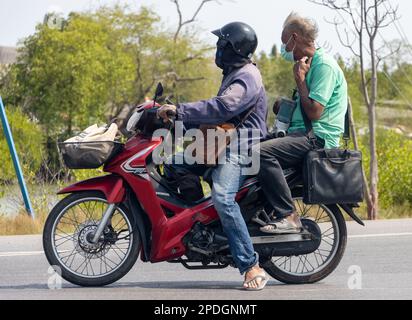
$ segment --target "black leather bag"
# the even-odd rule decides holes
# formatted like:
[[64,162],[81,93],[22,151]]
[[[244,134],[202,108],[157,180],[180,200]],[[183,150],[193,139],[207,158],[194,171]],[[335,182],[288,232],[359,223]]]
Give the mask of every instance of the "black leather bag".
[[[349,113],[347,113],[345,119],[345,128],[344,139],[347,147],[343,150],[339,149],[327,150],[323,149],[319,150],[314,147],[314,150],[309,152],[304,161],[303,171],[304,183],[304,202],[307,204],[354,204],[363,202],[364,198],[364,190],[362,160],[362,153],[358,151],[354,151],[348,150],[348,142],[351,140],[349,128]],[[303,115],[309,138],[313,141],[315,146],[316,137],[312,125],[301,105]]]
[[335,150],[317,150],[309,152],[304,161],[304,202],[307,204],[351,204],[363,202],[363,198],[364,192],[363,187],[362,164],[362,155],[359,151],[341,150],[337,149]]

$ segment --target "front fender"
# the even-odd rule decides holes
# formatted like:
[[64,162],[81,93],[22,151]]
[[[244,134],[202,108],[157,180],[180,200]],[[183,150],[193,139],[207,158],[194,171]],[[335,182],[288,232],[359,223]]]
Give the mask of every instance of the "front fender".
[[101,177],[95,178],[80,182],[66,188],[58,192],[59,195],[65,194],[69,194],[87,191],[98,191],[102,192],[105,196],[109,204],[116,204],[121,203],[125,200],[125,196],[126,192],[123,179],[121,177],[114,175],[108,175]]

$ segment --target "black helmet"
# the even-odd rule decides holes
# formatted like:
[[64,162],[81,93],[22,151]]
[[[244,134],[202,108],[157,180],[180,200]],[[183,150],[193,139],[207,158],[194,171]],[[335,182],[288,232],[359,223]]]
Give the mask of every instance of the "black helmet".
[[245,23],[239,22],[234,22],[226,25],[220,29],[213,31],[212,33],[217,36],[221,39],[228,41],[232,46],[236,53],[246,58],[251,58],[256,50],[258,45],[258,41],[257,36],[253,28]]

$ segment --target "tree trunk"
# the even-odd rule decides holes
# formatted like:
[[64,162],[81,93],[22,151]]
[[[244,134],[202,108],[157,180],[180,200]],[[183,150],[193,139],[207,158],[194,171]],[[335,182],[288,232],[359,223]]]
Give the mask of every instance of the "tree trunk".
[[[359,48],[360,56],[359,54],[360,64],[361,81],[362,93],[364,98],[365,104],[368,108],[369,117],[369,129],[371,122],[370,112],[371,98],[369,94],[368,87],[368,83],[366,77],[365,63],[364,48],[363,49],[364,43],[364,38],[363,31],[365,23],[365,16],[361,13],[361,23],[359,35]],[[374,212],[375,212],[374,205],[373,196],[369,184],[364,171],[364,179],[366,198],[368,217],[368,219],[373,220]],[[361,12],[363,13],[365,9],[366,5],[365,0],[361,0]],[[371,137],[369,140],[371,144]],[[371,160],[373,157],[371,154]]]
[[72,135],[73,130],[72,125],[72,114],[73,113],[69,112],[69,118],[67,124],[67,133],[68,137],[71,137]]
[[[349,117],[351,134],[354,145],[355,150],[359,151],[359,146],[357,132],[353,114],[353,108],[352,103],[350,97],[349,99],[348,107],[349,109]],[[369,213],[369,209],[373,207],[372,202],[369,185],[366,175],[366,174],[362,167],[362,172],[364,187],[364,192],[365,200],[367,204],[368,211]]]
[[372,206],[368,214],[370,220],[374,220],[378,219],[378,178],[379,174],[378,167],[378,157],[377,153],[376,132],[376,112],[377,90],[378,86],[377,69],[377,65],[375,53],[375,45],[373,37],[370,41],[372,73],[371,78],[371,92],[370,103],[368,107],[369,115],[370,146],[370,153],[371,157],[370,164],[370,193],[372,202]]

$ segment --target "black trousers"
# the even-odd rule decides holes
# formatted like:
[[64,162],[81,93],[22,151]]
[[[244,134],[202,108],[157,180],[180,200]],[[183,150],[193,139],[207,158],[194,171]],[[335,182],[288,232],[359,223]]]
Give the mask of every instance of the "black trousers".
[[[290,135],[284,138],[273,139],[262,143],[260,149],[260,158],[261,164],[260,171],[258,176],[261,184],[262,189],[266,196],[269,202],[273,207],[278,218],[285,218],[296,212],[292,195],[283,172],[283,170],[302,166],[305,157],[309,151],[313,150],[313,145],[305,132],[299,132]],[[317,147],[324,148],[324,141],[318,138]]]

